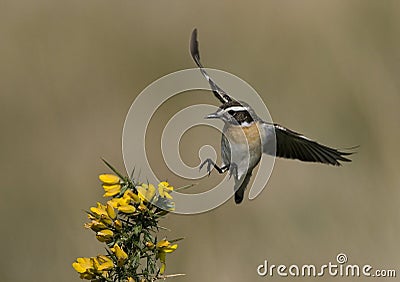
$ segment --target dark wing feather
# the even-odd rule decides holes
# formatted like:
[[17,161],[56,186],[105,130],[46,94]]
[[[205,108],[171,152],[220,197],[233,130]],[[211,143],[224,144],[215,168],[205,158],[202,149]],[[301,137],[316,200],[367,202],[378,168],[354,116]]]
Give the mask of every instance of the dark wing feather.
[[226,103],[233,100],[230,96],[215,83],[204,69],[200,61],[199,46],[199,44],[197,40],[197,29],[194,29],[191,36],[190,45],[190,52],[193,59],[203,75],[207,80],[214,94],[222,103]]
[[316,162],[338,166],[340,166],[342,162],[351,162],[351,160],[345,157],[354,153],[350,152],[343,152],[318,143],[298,133],[276,124],[274,126],[276,138],[276,156],[291,159],[297,159],[308,162]]

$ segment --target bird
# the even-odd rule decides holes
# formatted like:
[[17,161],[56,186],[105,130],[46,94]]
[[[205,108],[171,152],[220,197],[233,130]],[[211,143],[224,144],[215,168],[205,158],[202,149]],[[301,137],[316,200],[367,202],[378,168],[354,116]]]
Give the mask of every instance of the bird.
[[199,43],[197,37],[198,32],[196,28],[192,31],[190,42],[190,54],[195,63],[209,84],[211,89],[215,96],[221,103],[217,111],[206,116],[207,119],[219,119],[224,122],[224,126],[222,130],[221,147],[222,166],[218,166],[215,162],[208,158],[200,166],[200,171],[206,164],[209,176],[213,167],[221,174],[229,171],[230,177],[234,176],[234,200],[236,204],[240,204],[243,200],[245,191],[250,181],[253,170],[260,161],[263,154],[289,159],[296,159],[305,162],[312,162],[326,164],[336,166],[341,166],[341,162],[352,162],[348,157],[355,152],[345,152],[319,143],[299,133],[278,124],[264,121],[258,116],[250,105],[245,102],[236,100],[219,87],[206,71],[200,61]]

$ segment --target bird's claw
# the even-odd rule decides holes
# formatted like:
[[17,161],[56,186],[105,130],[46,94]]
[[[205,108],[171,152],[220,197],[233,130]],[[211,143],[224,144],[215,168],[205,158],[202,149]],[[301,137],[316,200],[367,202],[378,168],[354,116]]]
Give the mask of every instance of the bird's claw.
[[208,158],[209,159],[207,159],[200,165],[199,170],[200,170],[205,166],[203,165],[207,164],[207,168],[208,176],[210,176],[211,172],[211,168],[212,164],[213,166],[215,165],[213,161],[212,160]]

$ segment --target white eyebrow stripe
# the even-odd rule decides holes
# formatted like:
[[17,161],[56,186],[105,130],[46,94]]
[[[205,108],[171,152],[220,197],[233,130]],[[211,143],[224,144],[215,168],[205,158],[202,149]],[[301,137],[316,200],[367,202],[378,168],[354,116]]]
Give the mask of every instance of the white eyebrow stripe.
[[233,106],[228,108],[227,108],[222,111],[227,112],[228,112],[232,110],[235,111],[248,111],[249,109],[248,107],[240,106]]

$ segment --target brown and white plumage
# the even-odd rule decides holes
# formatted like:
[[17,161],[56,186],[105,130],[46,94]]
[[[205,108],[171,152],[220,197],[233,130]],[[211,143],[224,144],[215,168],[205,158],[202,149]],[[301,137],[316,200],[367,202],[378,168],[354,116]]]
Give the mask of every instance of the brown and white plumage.
[[[216,112],[207,116],[207,118],[217,118],[223,120],[225,124],[224,131],[221,142],[223,166],[219,167],[208,158],[200,167],[207,163],[209,172],[212,164],[221,174],[228,170],[232,175],[232,170],[236,170],[235,181],[235,202],[240,203],[243,199],[244,192],[249,182],[254,167],[259,163],[262,153],[278,157],[290,159],[295,159],[307,162],[315,162],[337,166],[341,166],[341,162],[352,162],[347,157],[354,153],[350,152],[345,152],[319,143],[308,138],[303,135],[277,124],[268,123],[260,119],[251,107],[245,102],[237,101],[231,97],[217,85],[204,69],[200,61],[199,46],[197,38],[197,30],[194,28],[190,42],[190,52],[193,59],[203,75],[207,80],[214,94],[222,104]],[[259,138],[250,138],[249,131],[253,137],[255,129],[258,135],[259,133]],[[246,151],[244,147],[247,143],[248,148]],[[244,135],[247,140],[242,141]]]

